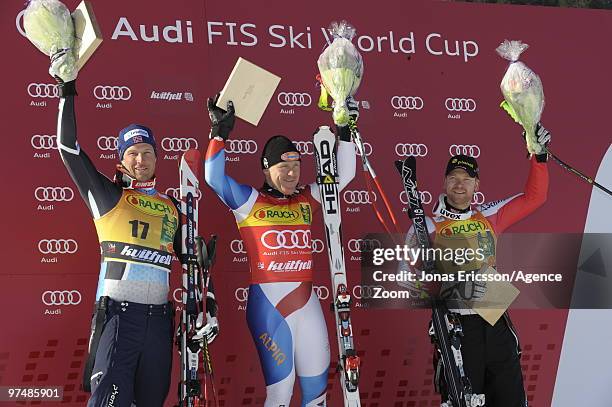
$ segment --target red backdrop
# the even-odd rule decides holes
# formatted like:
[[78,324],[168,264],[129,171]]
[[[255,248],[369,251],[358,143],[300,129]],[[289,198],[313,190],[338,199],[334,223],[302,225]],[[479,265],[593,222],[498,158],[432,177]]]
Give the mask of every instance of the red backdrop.
[[[330,114],[316,110],[316,61],[326,42],[322,27],[342,17],[356,25],[366,71],[357,98],[362,102],[360,129],[372,152],[370,157],[404,229],[410,227],[400,197],[402,186],[392,162],[407,150],[420,156],[420,184],[427,202],[438,198],[444,166],[455,145],[469,146],[480,162],[482,195],[477,199],[496,200],[521,192],[529,169],[519,128],[499,108],[499,83],[508,64],[493,51],[503,39],[520,39],[532,46],[522,58],[543,80],[547,102],[542,121],[553,132],[555,150],[587,173],[594,173],[610,141],[607,119],[608,77],[612,59],[608,50],[612,18],[609,12],[518,6],[500,6],[424,1],[383,0],[375,3],[287,2],[213,1],[154,2],[105,0],[92,2],[105,41],[79,75],[77,106],[79,141],[101,171],[112,175],[116,157],[112,137],[129,123],[140,122],[152,127],[161,146],[157,172],[162,191],[178,186],[177,159],[186,146],[206,149],[209,126],[204,100],[221,88],[239,55],[281,76],[282,80],[258,127],[239,120],[231,138],[254,142],[234,143],[235,153],[229,153],[228,172],[241,182],[260,186],[259,150],[270,135],[282,134],[307,143],[318,125],[331,123]],[[0,386],[63,385],[65,405],[83,405],[87,395],[79,390],[97,281],[99,250],[91,218],[62,164],[55,145],[57,97],[47,72],[48,60],[20,34],[22,2],[3,2],[0,8],[0,34],[4,40],[2,117],[3,157],[0,164],[5,193],[1,206],[4,217],[0,245],[5,264],[0,275],[2,322],[0,341]],[[355,342],[363,361],[361,387],[362,406],[439,406],[432,384],[431,347],[426,332],[428,311],[366,310],[354,309]],[[202,233],[220,235],[214,278],[220,305],[221,334],[212,347],[217,385],[223,406],[262,405],[266,393],[257,357],[246,326],[244,288],[248,283],[248,268],[232,216],[206,186],[201,204]],[[530,406],[550,406],[566,318],[565,310],[515,310],[512,314],[524,346],[523,369]],[[549,199],[544,208],[513,227],[511,232],[582,232],[591,188],[552,164]],[[350,241],[381,229],[369,205],[342,202],[349,284],[359,285],[359,257],[350,250]],[[315,284],[330,288],[325,250],[315,255]],[[72,304],[50,305],[46,291],[74,291]],[[310,145],[304,142],[303,182],[312,182],[314,174]],[[329,371],[329,399],[332,406],[340,405],[341,396],[334,368]],[[47,240],[66,239],[65,253],[47,253]],[[470,99],[465,111],[454,111],[448,98]],[[347,189],[355,192],[366,189],[360,172]],[[105,86],[117,86],[114,98],[103,97]],[[314,228],[316,239],[324,240],[320,218]],[[176,386],[173,382],[167,406],[176,400]],[[171,92],[176,100],[159,99],[162,92]],[[328,310],[329,298],[322,288],[323,307]],[[173,289],[178,285],[179,267],[173,275]],[[72,10],[79,1],[65,1]],[[332,313],[327,324],[333,336]]]

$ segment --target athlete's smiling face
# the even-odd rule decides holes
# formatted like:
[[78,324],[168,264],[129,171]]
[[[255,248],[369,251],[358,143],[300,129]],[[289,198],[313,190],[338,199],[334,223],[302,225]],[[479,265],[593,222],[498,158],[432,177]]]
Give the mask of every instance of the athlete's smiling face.
[[285,195],[292,195],[296,190],[300,176],[300,161],[285,161],[278,163],[267,169],[263,170],[268,184],[276,189]]
[[155,173],[156,159],[155,151],[151,145],[146,143],[139,143],[131,146],[125,151],[121,163],[132,177],[139,181],[148,181],[152,179]]
[[479,179],[471,176],[464,170],[460,168],[456,168],[445,177],[444,186],[448,201],[449,204],[458,209],[467,209],[471,204],[474,194],[479,190]]

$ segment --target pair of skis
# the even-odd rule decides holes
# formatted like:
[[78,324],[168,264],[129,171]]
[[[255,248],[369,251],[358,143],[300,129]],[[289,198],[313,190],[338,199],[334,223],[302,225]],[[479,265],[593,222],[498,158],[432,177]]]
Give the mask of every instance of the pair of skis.
[[341,211],[339,195],[336,147],[336,138],[333,132],[326,126],[321,126],[314,136],[314,140],[317,174],[317,183],[319,187],[320,199],[325,227],[332,286],[334,298],[332,307],[335,317],[337,338],[339,350],[338,369],[345,407],[357,407],[361,406],[358,386],[359,376],[360,360],[354,347],[350,308],[351,308],[351,297],[347,285],[345,262],[342,242]]
[[[178,387],[178,407],[203,407],[217,405],[216,393],[214,388],[212,367],[206,337],[196,337],[196,331],[206,323],[206,303],[209,274],[215,255],[216,235],[207,244],[198,234],[198,203],[200,195],[199,183],[202,178],[202,158],[199,151],[192,149],[185,152],[182,157],[179,168],[180,178],[180,198],[182,241],[182,256],[181,261],[183,269],[182,282],[183,287],[181,316],[176,341],[180,355],[180,381]],[[210,386],[212,395],[208,395]]]
[[[463,334],[461,325],[458,315],[449,311],[444,300],[434,297],[431,302],[432,314],[432,323],[429,330],[429,334],[439,356],[439,360],[435,375],[436,391],[442,395],[442,407],[469,407],[484,406],[485,398],[483,394],[473,394],[471,384],[463,369],[463,361],[461,351],[461,338]],[[416,158],[411,156],[402,161],[396,161],[396,166],[402,178],[403,184],[408,197],[409,216],[412,220],[417,243],[424,249],[431,248],[431,243],[425,215],[417,187],[416,172]],[[425,272],[436,272],[433,259],[424,259],[423,264]]]

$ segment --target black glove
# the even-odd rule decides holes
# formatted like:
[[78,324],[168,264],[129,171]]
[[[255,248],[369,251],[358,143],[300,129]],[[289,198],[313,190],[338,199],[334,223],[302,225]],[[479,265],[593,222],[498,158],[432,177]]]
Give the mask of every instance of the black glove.
[[[539,123],[537,123],[535,131],[537,139],[538,144],[539,144],[544,148],[546,148],[550,142],[551,138],[551,133]],[[545,151],[544,153],[536,155],[536,161],[542,163],[547,161],[548,155]],[[526,134],[523,130],[523,138],[526,139]]]
[[235,109],[232,101],[228,101],[227,106],[227,111],[217,107],[216,104],[219,98],[220,94],[217,94],[214,99],[212,98],[208,98],[207,103],[207,107],[211,123],[210,139],[219,135],[224,141],[228,139],[230,133],[234,127],[235,119]]
[[345,126],[336,126],[336,130],[340,140],[350,142],[351,140],[351,132],[350,130],[351,126],[356,126],[356,123],[359,117],[359,103],[351,96],[349,96],[346,101],[347,108],[349,112],[350,120],[349,124]]
[[58,82],[60,90],[60,98],[64,98],[70,95],[78,95],[77,91],[76,90],[76,80],[74,80],[67,82],[63,82],[58,76],[55,77]]

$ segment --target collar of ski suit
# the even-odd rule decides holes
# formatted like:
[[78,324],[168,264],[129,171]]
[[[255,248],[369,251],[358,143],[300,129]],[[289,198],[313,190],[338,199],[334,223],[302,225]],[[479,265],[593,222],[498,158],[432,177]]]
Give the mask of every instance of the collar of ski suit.
[[284,199],[290,198],[299,194],[304,188],[304,186],[299,185],[296,189],[294,193],[290,195],[285,195],[281,192],[268,184],[268,183],[264,181],[264,183],[260,190],[262,192],[275,198],[286,198]]
[[447,204],[446,194],[440,194],[438,201],[434,208],[433,215],[438,216],[453,220],[465,220],[471,218],[473,212],[470,206],[465,210],[461,212],[456,212],[456,209]]
[[115,182],[117,182],[125,189],[133,189],[148,195],[152,195],[156,193],[155,187],[156,183],[156,177],[154,176],[151,180],[147,181],[139,181],[132,177],[128,174],[117,167],[115,178]]

